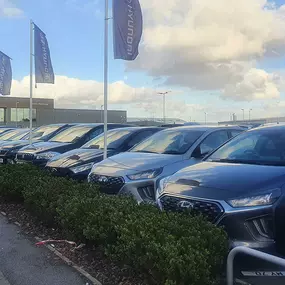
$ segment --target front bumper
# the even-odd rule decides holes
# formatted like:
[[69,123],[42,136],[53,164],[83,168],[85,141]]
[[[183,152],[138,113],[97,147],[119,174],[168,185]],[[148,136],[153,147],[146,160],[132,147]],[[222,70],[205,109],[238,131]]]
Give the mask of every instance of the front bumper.
[[[175,196],[168,194],[162,194],[158,199],[158,205],[163,210],[182,211],[184,207],[191,207],[194,213],[196,212],[204,215],[210,221],[224,228],[228,235],[230,240],[230,249],[241,245],[272,254],[279,252],[277,245],[277,238],[276,221],[281,219],[276,216],[276,210],[284,204],[280,201],[275,205],[256,207],[250,207],[242,209],[233,208],[224,201],[218,201],[186,196]],[[284,238],[282,243],[285,243]]]
[[44,168],[54,176],[60,177],[64,177],[72,179],[78,181],[86,181],[90,170],[78,173],[74,173],[68,168],[61,168],[49,167],[47,166]]
[[88,177],[88,181],[99,186],[100,187],[100,191],[106,194],[114,195],[119,194],[126,195],[130,195],[134,197],[139,203],[145,202],[155,204],[155,192],[156,186],[155,188],[157,178],[155,179],[151,179],[139,180],[133,181],[125,177],[119,177],[109,176],[95,173],[91,173]]

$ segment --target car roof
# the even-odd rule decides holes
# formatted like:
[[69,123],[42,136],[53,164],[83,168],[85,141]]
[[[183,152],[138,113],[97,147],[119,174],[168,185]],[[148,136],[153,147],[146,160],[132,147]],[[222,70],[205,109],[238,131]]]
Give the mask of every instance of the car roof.
[[270,124],[272,123],[268,124],[262,125],[261,126],[254,128],[251,129],[247,132],[252,132],[261,130],[268,131],[284,131],[285,133],[285,123],[277,123],[273,124],[275,123]]
[[173,128],[163,130],[166,132],[172,132],[180,130],[187,130],[204,131],[204,132],[211,131],[222,130],[226,129],[233,130],[239,130],[243,131],[243,129],[238,126],[225,126],[221,125],[217,126],[197,125],[193,125],[189,126],[185,126]]
[[125,130],[134,131],[139,130],[137,131],[142,130],[163,130],[166,128],[151,126],[153,127],[141,127],[137,126],[139,127],[130,127],[118,128],[110,130],[109,131]]

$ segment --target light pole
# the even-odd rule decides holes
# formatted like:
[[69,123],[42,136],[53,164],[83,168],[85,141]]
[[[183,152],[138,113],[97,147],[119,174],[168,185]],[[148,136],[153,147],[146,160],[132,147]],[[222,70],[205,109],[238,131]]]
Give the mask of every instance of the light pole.
[[16,105],[16,128],[18,125],[18,106],[19,102],[17,100]]
[[235,121],[235,113],[233,113],[232,116],[232,121]]
[[101,105],[101,124],[103,121],[103,109],[104,105]]
[[251,121],[251,113],[252,109],[249,109],[249,121]]
[[205,126],[207,123],[207,112],[204,112],[205,118]]
[[245,110],[244,109],[240,109],[243,111],[243,122],[245,118],[245,116],[244,118],[245,112]]
[[165,95],[170,93],[172,91],[167,91],[165,92],[158,92],[159,95],[163,95],[163,119],[165,125],[166,122],[166,100]]

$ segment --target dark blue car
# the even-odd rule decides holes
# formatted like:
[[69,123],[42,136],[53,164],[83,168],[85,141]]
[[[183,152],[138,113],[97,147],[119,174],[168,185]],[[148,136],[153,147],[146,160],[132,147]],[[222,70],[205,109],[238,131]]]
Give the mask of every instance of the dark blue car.
[[[58,155],[66,152],[80,147],[92,139],[103,133],[104,129],[103,124],[78,124],[61,132],[49,140],[45,142],[40,142],[32,145],[28,145],[20,149],[17,154],[16,159],[16,163],[32,163],[39,166],[45,166],[48,160]],[[130,125],[118,124],[108,124],[108,130],[113,129],[125,127]]]
[[[47,163],[46,168],[55,175],[60,176],[67,176],[79,180],[85,180],[94,164],[103,160],[104,139],[104,135],[102,134],[81,147],[57,156],[53,158]],[[163,128],[156,127],[131,127],[127,128],[124,128],[108,131],[107,138],[108,143],[107,148],[107,153],[108,157],[127,151],[135,145],[149,137]]]

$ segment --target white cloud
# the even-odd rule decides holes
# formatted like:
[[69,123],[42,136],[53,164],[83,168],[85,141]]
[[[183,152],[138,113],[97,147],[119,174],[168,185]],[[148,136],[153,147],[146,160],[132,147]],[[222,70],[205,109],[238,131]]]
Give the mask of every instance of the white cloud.
[[274,99],[278,99],[280,95],[280,92],[277,85],[277,79],[274,74],[270,74],[260,69],[252,68],[244,74],[242,79],[234,84],[226,84],[222,97],[226,99],[231,99],[239,101],[250,101],[255,100]]
[[0,0],[0,17],[4,17],[13,18],[22,17],[24,14],[24,12],[20,9],[14,6],[12,2],[9,0]]
[[[194,0],[145,0],[141,2],[144,14],[144,34],[139,56],[136,61],[127,64],[127,71],[137,70],[144,71],[153,77],[166,77],[166,84],[185,86],[193,89],[206,90],[221,90],[232,85],[231,89],[235,89],[238,84],[248,80],[258,60],[264,57],[274,57],[284,55],[285,47],[285,5],[278,8],[273,3],[262,0],[217,0],[213,1],[203,0],[198,1]],[[268,80],[263,89],[257,84],[253,84],[252,87],[256,86],[257,90],[247,90],[247,95],[239,96],[239,100],[243,99],[247,100],[276,97],[277,91],[273,81]],[[260,78],[265,75],[259,74]]]
[[[80,108],[93,108],[101,106],[103,102],[103,83],[101,82],[89,80],[81,80],[77,78],[71,78],[64,76],[57,75],[55,81],[55,85],[43,84],[38,84],[37,88],[34,91],[34,96],[42,98],[53,98],[57,107]],[[156,100],[160,100],[161,96],[157,94],[155,89],[145,87],[133,88],[122,81],[118,81],[109,84],[109,95],[108,102],[111,104],[131,104],[147,102],[155,102]],[[11,94],[12,96],[27,97],[29,96],[29,76],[25,76],[21,81],[13,80]]]

